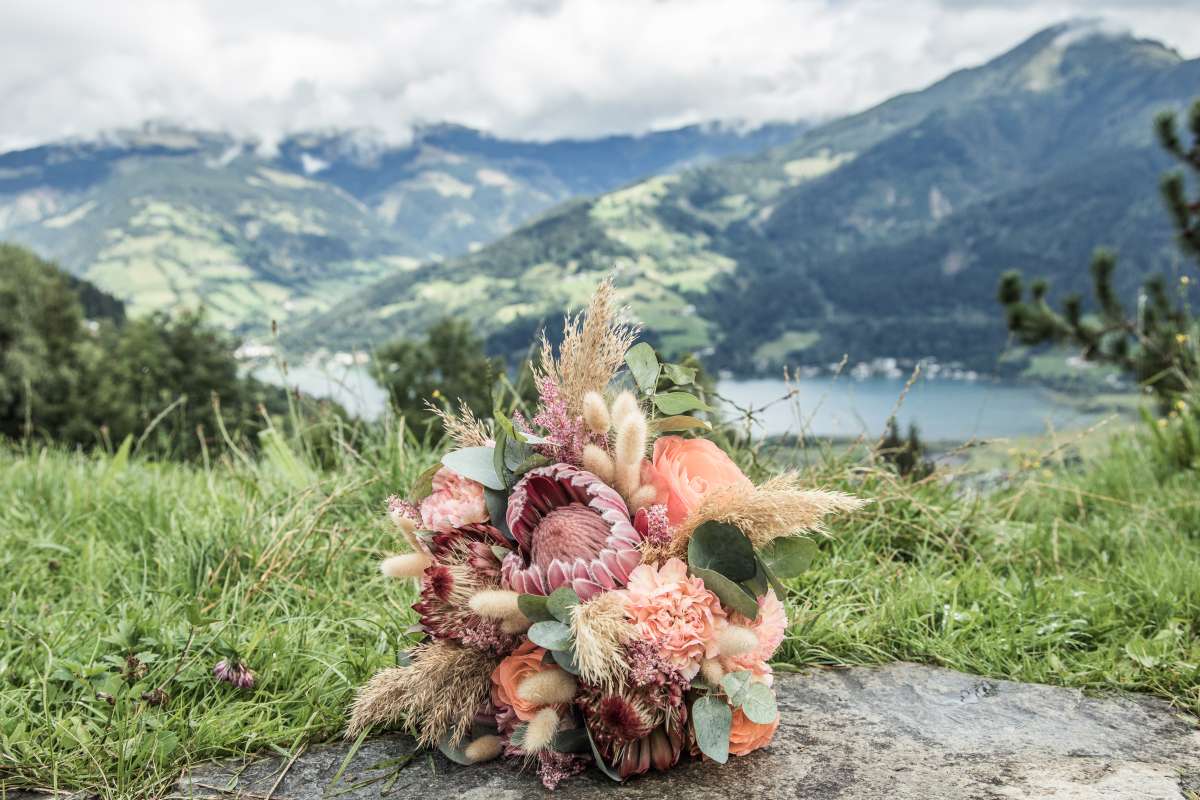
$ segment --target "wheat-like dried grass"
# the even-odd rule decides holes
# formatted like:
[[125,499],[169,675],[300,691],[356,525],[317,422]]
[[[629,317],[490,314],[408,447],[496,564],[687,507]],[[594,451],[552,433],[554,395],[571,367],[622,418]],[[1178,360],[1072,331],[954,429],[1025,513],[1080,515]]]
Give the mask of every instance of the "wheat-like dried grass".
[[599,284],[586,310],[564,320],[564,335],[556,358],[552,346],[543,334],[539,370],[540,374],[556,383],[573,419],[582,415],[584,398],[589,392],[603,393],[623,363],[626,351],[637,340],[641,326],[620,322],[623,310],[615,308],[612,281],[609,277]]
[[476,447],[487,446],[492,440],[492,435],[486,424],[477,418],[472,409],[460,399],[457,413],[444,409],[426,400],[426,407],[433,413],[440,418],[446,435],[459,447]]
[[736,526],[750,539],[757,550],[778,537],[805,531],[824,532],[824,518],[831,513],[853,511],[864,505],[864,501],[842,492],[802,489],[798,473],[786,473],[770,479],[758,487],[733,486],[718,488],[706,495],[700,505],[680,524],[669,543],[660,547],[644,547],[643,554],[644,561],[657,561],[672,557],[686,558],[688,542],[695,529],[709,521],[725,522]]
[[623,645],[634,636],[634,629],[626,617],[623,597],[612,593],[605,593],[588,602],[574,606],[571,611],[571,628],[575,642],[576,663],[581,679],[588,683],[610,690],[623,682],[629,668],[623,656]]
[[491,674],[499,663],[497,657],[444,641],[437,641],[417,647],[410,666],[388,668],[377,673],[358,692],[352,706],[346,732],[346,738],[355,738],[364,731],[380,725],[392,725],[402,722],[422,746],[433,747],[446,735],[456,744],[468,734],[475,714],[488,697]]

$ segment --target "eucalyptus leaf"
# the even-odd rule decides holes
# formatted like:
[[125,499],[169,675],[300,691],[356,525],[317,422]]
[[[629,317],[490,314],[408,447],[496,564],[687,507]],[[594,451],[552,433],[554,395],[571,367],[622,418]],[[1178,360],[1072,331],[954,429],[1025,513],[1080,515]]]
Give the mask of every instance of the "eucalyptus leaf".
[[570,628],[556,620],[535,622],[528,631],[528,637],[534,644],[549,650],[569,650],[572,645],[572,637]]
[[447,453],[442,459],[442,464],[462,476],[495,490],[505,490],[505,486],[497,474],[494,464],[495,447],[487,446],[464,448]]
[[775,696],[769,687],[761,683],[753,683],[747,687],[739,705],[748,719],[757,724],[769,724],[775,721],[778,714]]
[[554,650],[550,651],[556,664],[571,675],[579,675],[579,670],[576,659],[574,649],[569,650]]
[[496,474],[500,479],[502,484],[501,489],[507,490],[511,484],[508,478],[508,470],[506,466],[506,461],[505,452],[508,446],[508,438],[506,433],[503,428],[496,429],[495,440],[495,445],[493,449],[493,468]]
[[419,502],[429,496],[432,492],[432,482],[434,477],[438,471],[442,466],[441,462],[433,465],[421,473],[410,488],[409,495],[413,502]]
[[671,432],[697,429],[712,430],[711,422],[689,415],[675,415],[675,416],[656,418],[650,425],[659,432]]
[[450,760],[461,765],[472,765],[474,762],[467,757],[461,748],[450,740],[449,733],[438,742],[438,749]]
[[580,597],[570,588],[565,586],[557,589],[547,597],[547,609],[557,621],[570,625],[571,615],[570,609],[580,603]]
[[541,595],[521,594],[518,597],[518,608],[523,615],[532,622],[554,621],[554,617],[547,608],[547,597]]
[[734,582],[717,572],[699,567],[690,567],[691,573],[697,577],[701,578],[706,588],[718,597],[724,605],[752,620],[757,618],[759,609],[756,598],[745,588],[739,583]]
[[691,711],[692,724],[697,744],[703,754],[717,763],[724,764],[728,758],[729,741],[732,723],[732,709],[721,699],[711,694],[700,697],[693,703]]
[[735,583],[754,578],[757,568],[753,544],[739,528],[728,523],[709,521],[696,528],[689,541],[688,550],[688,565],[717,572]]
[[663,374],[674,384],[678,386],[693,384],[697,372],[696,368],[686,367],[678,364],[668,363],[662,365]]
[[515,541],[509,530],[506,519],[508,500],[508,495],[503,491],[484,487],[485,505],[492,525],[499,530],[509,541]]
[[757,598],[766,594],[769,588],[769,580],[765,570],[760,559],[756,555],[755,560],[756,570],[755,574],[752,578],[742,582],[742,586],[748,590],[751,594]]
[[756,558],[760,570],[764,573],[768,581],[775,592],[777,598],[783,601],[786,596],[787,590],[780,580],[766,564],[756,554]]
[[809,568],[819,552],[816,542],[808,537],[798,536],[777,537],[766,546],[759,550],[758,556],[776,577],[786,579],[799,576]]
[[553,750],[565,753],[585,753],[589,751],[589,740],[585,727],[565,729],[556,733],[550,745]]
[[660,369],[660,365],[652,347],[647,343],[643,342],[635,345],[626,352],[625,360],[638,387],[645,393],[652,393],[656,386]]
[[694,410],[708,411],[712,410],[696,396],[686,392],[670,392],[654,395],[653,402],[660,412],[667,415],[680,415]]
[[731,704],[735,706],[741,706],[745,700],[746,694],[752,683],[752,675],[749,671],[743,670],[728,673],[722,677],[720,682],[721,688],[729,698]]
[[605,761],[597,748],[589,730],[585,723],[584,728],[594,759],[596,766],[607,776],[614,781],[618,782],[622,782],[623,780],[616,771],[611,768]]

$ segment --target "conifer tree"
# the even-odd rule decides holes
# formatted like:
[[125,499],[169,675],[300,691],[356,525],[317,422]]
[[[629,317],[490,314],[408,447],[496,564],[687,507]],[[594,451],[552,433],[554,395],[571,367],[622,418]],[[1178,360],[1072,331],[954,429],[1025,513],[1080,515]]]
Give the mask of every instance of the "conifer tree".
[[[1173,299],[1164,278],[1154,275],[1145,281],[1131,309],[1121,300],[1113,283],[1117,259],[1112,252],[1102,249],[1096,251],[1091,266],[1096,311],[1085,315],[1082,300],[1077,294],[1064,298],[1061,311],[1054,310],[1046,300],[1050,285],[1042,278],[1031,282],[1027,298],[1020,271],[1009,271],[1002,276],[997,297],[1005,309],[1008,328],[1022,344],[1065,343],[1081,347],[1086,360],[1116,366],[1153,391],[1164,408],[1189,389],[1200,376],[1196,345],[1197,320],[1182,299]],[[1179,246],[1186,258],[1200,268],[1200,200],[1188,200],[1183,172],[1172,172],[1163,177],[1161,188],[1167,210],[1178,233]],[[1154,122],[1161,146],[1200,180],[1200,100],[1190,108],[1187,126],[1193,143],[1188,147],[1181,139],[1173,112],[1162,112]],[[1198,277],[1185,275],[1180,280],[1185,286]]]

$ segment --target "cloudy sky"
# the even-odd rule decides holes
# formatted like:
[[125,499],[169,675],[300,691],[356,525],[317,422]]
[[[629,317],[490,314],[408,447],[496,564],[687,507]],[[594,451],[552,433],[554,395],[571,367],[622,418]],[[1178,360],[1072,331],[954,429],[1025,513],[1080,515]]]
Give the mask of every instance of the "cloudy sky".
[[595,135],[615,131],[637,132],[712,119],[764,120],[826,117],[865,107],[900,91],[921,87],[956,68],[977,64],[1007,49],[1042,27],[1074,17],[1099,15],[1140,35],[1161,39],[1189,57],[1200,56],[1200,1],[1176,0],[617,0],[290,0],[111,0],[107,1],[2,0],[0,15],[0,149],[161,119],[255,135],[270,141],[288,130],[368,126],[401,141],[415,122],[453,121],[524,139]]

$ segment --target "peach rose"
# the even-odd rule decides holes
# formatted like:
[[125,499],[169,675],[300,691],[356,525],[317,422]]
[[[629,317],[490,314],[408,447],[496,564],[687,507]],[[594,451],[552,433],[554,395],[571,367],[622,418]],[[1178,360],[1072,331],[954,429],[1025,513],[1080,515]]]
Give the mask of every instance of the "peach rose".
[[712,490],[728,486],[741,485],[751,489],[752,484],[731,459],[711,441],[704,439],[687,439],[677,436],[664,436],[655,441],[652,464],[654,484],[658,493],[657,502],[667,505],[668,520],[671,525],[678,525],[686,519],[690,512],[697,508],[706,494]]
[[541,706],[522,700],[518,695],[517,689],[528,676],[557,668],[554,664],[547,665],[543,663],[546,651],[527,640],[510,655],[503,659],[491,674],[492,687],[491,692],[492,702],[499,707],[507,706],[512,708],[517,717],[523,721],[530,721]]
[[729,752],[733,755],[742,756],[765,746],[769,743],[780,723],[780,718],[778,714],[773,722],[766,724],[754,723],[747,718],[742,710],[739,708],[734,710],[733,715],[730,736]]

